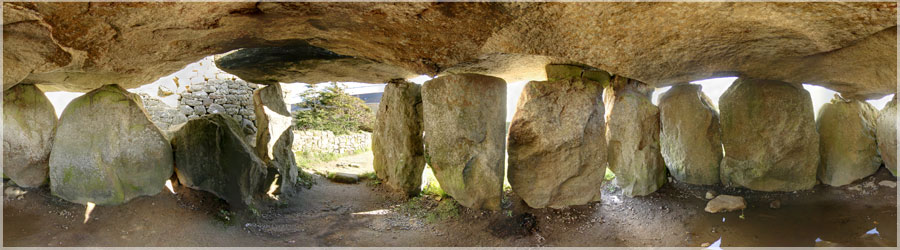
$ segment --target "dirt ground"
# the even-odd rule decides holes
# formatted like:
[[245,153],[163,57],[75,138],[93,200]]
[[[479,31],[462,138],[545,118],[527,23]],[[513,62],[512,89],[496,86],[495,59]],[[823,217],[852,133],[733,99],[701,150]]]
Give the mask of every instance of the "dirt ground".
[[[86,206],[64,201],[51,195],[48,188],[26,189],[27,193],[17,196],[4,191],[3,214],[3,246],[14,246],[487,246],[707,246],[896,246],[897,224],[897,189],[876,184],[883,180],[897,181],[883,167],[878,173],[848,186],[837,188],[818,185],[813,190],[784,193],[770,193],[669,183],[649,196],[628,198],[608,182],[603,184],[603,198],[601,202],[561,210],[529,208],[512,193],[508,193],[501,211],[479,211],[458,207],[458,216],[442,219],[429,218],[421,215],[432,213],[440,203],[433,196],[411,201],[388,192],[371,180],[356,184],[333,183],[320,176],[315,177],[317,184],[300,192],[299,197],[270,202],[255,215],[248,211],[228,212],[228,204],[210,194],[176,186],[173,193],[166,189],[154,196],[137,198],[121,206],[99,206],[93,209],[88,222],[84,223]],[[706,204],[705,194],[708,190],[745,197],[749,207],[742,211],[712,214],[702,211]],[[324,164],[347,162],[361,164],[361,168],[371,168],[365,156],[355,155]],[[782,204],[779,209],[770,208],[770,203],[777,200]]]

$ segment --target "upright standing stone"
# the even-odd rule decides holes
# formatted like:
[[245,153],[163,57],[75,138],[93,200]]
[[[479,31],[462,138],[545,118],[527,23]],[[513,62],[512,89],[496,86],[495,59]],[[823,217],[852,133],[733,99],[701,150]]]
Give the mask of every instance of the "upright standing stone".
[[457,200],[461,205],[472,208],[481,208],[499,211],[500,205],[504,170],[505,142],[505,127],[506,83],[499,78],[475,74],[455,74],[436,78],[425,83],[422,92],[424,107],[424,125],[426,149],[425,160],[433,169],[437,179],[444,191]]
[[856,180],[866,177],[877,171],[882,162],[878,154],[876,139],[875,124],[878,112],[872,105],[864,101],[856,100],[845,100],[836,93],[834,99],[829,103],[824,104],[820,109],[816,126],[820,137],[820,155],[821,159],[818,170],[818,178],[825,184],[833,186],[840,186],[849,184]]
[[166,180],[173,174],[173,153],[168,140],[159,129],[149,118],[138,95],[130,93],[117,85],[105,85],[71,101],[62,113],[54,139],[49,161],[51,189],[52,193],[71,202],[82,203],[92,202],[101,205],[112,205],[124,203],[137,196],[157,194],[161,191]]
[[812,103],[809,93],[800,86],[779,81],[738,78],[719,99],[721,115],[722,137],[725,153],[721,166],[721,181],[727,186],[739,186],[761,191],[791,191],[809,189],[815,185],[816,171],[819,160],[819,137],[816,131]]
[[244,207],[255,203],[255,198],[264,193],[260,188],[267,175],[267,169],[266,165],[246,142],[240,127],[233,119],[222,114],[211,114],[187,122],[173,135],[172,144],[175,152],[176,170],[177,177],[180,183],[191,188],[210,192],[223,199],[233,206]]
[[[508,178],[514,192],[533,208],[561,208],[572,205],[579,205],[594,201],[599,201],[601,197],[601,186],[607,167],[604,109],[602,97],[603,85],[609,83],[609,76],[606,72],[594,70],[584,70],[580,67],[567,65],[547,65],[548,81],[527,83],[519,99],[517,110],[511,123],[508,141]],[[583,72],[598,72],[599,79],[583,78]],[[555,68],[572,68],[572,74],[556,74],[562,71]]]
[[609,168],[616,174],[615,183],[629,197],[646,195],[652,193],[664,184],[666,180],[666,169],[660,152],[659,135],[660,131],[659,110],[649,99],[653,89],[640,82],[621,77],[616,77],[611,86],[604,89],[604,102],[606,106],[608,153]]
[[411,196],[419,193],[425,162],[424,154],[423,127],[423,106],[420,85],[401,80],[389,82],[385,88],[376,115],[376,122],[372,140],[372,148],[374,156],[373,166],[377,176],[389,187],[397,191],[403,192]]
[[701,86],[693,84],[681,84],[674,86],[661,96],[659,103],[661,126],[660,143],[662,155],[670,174],[677,180],[691,184],[704,185],[712,185],[720,182],[719,167],[723,154],[718,113],[711,101],[701,90]]
[[37,187],[47,183],[48,175],[48,162],[51,149],[52,138],[57,125],[57,117],[53,106],[43,92],[33,85],[19,84],[9,89],[4,91],[3,100],[3,173],[21,187]]
[[885,166],[895,177],[897,174],[897,132],[896,123],[898,118],[896,110],[897,96],[895,95],[893,99],[882,109],[878,118],[876,126],[877,138],[878,147]]
[[[292,149],[293,140],[292,123],[292,118],[284,100],[280,83],[276,83],[254,91],[253,96],[255,114],[257,123],[256,148],[257,155],[269,167],[267,180],[262,183],[261,188],[266,191],[274,180],[274,173],[279,173],[278,184],[282,194],[291,195],[299,173]],[[248,126],[242,126],[245,130]]]

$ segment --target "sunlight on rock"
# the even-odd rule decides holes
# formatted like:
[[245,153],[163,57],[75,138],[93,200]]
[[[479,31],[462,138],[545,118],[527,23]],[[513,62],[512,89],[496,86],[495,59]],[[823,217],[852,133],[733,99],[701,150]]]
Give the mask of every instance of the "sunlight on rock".
[[385,215],[391,213],[391,211],[387,209],[378,209],[380,210],[375,210],[363,212],[352,213],[352,215]]
[[176,194],[175,193],[171,180],[166,180],[165,185],[165,186],[172,194]]
[[95,204],[91,202],[88,202],[86,205],[86,209],[85,213],[84,222],[82,223],[86,224],[90,218],[90,213],[91,213],[95,206]]
[[279,188],[278,181],[279,177],[280,179],[280,175],[276,175],[273,182],[271,183],[269,188],[266,194],[271,198],[278,200],[278,196],[274,194],[278,189]]

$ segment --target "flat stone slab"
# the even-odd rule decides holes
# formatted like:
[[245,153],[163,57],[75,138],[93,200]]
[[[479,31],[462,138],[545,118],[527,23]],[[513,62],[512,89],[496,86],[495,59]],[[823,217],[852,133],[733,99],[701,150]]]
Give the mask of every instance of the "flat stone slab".
[[746,203],[743,197],[738,196],[724,195],[720,195],[715,198],[709,201],[706,206],[704,210],[707,212],[711,213],[728,212],[732,211],[739,210],[746,208]]

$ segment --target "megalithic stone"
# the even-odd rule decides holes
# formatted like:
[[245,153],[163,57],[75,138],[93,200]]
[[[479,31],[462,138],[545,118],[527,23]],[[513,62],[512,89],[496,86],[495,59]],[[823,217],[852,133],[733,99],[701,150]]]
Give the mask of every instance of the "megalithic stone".
[[100,205],[112,205],[124,203],[137,196],[158,194],[162,190],[165,182],[173,173],[173,152],[168,140],[159,129],[149,118],[138,95],[130,93],[117,85],[105,85],[71,101],[62,113],[54,139],[49,161],[51,193],[71,202],[84,204],[90,202]]
[[897,96],[895,95],[893,99],[881,110],[876,126],[878,149],[879,147],[880,154],[886,168],[895,176],[897,175],[897,131],[896,124],[898,119],[896,110]]
[[702,86],[694,84],[680,84],[672,87],[660,97],[659,103],[661,127],[660,140],[661,152],[669,172],[676,180],[690,184],[703,185],[714,185],[720,182],[719,166],[723,155],[719,118],[718,113],[712,102],[701,90]]
[[816,171],[819,160],[819,137],[816,131],[812,103],[809,93],[798,84],[792,84],[778,81],[738,78],[719,99],[721,120],[723,146],[725,151],[720,167],[722,183],[727,186],[737,186],[762,191],[791,191],[809,189],[816,184]]
[[666,169],[660,151],[659,135],[660,133],[659,110],[649,99],[653,89],[647,85],[637,81],[617,76],[609,87],[604,89],[604,102],[606,106],[608,153],[609,168],[615,173],[615,184],[622,189],[624,195],[631,197],[647,195],[655,191],[666,182]]
[[820,161],[817,173],[818,178],[825,184],[833,186],[839,186],[846,185],[875,173],[883,162],[878,154],[876,138],[875,124],[878,114],[878,110],[868,103],[860,100],[845,99],[836,94],[834,98],[819,109],[816,125],[820,140]]
[[57,118],[54,108],[49,100],[40,89],[33,85],[19,84],[3,92],[3,174],[7,176],[18,185],[24,187],[38,187],[47,183],[49,167],[48,163],[51,150],[52,140],[57,124]]
[[499,78],[475,74],[453,74],[435,78],[425,83],[422,90],[424,117],[424,128],[426,148],[426,162],[431,166],[442,189],[464,206],[477,209],[500,210],[500,205],[503,179],[506,131],[505,124],[506,82]]
[[291,115],[284,100],[280,83],[275,83],[253,91],[254,109],[257,125],[256,145],[255,149],[258,157],[268,166],[267,177],[260,187],[263,191],[267,191],[274,180],[275,172],[279,174],[278,182],[280,194],[292,195],[299,172],[292,149],[293,140],[292,121]]
[[423,131],[423,107],[420,85],[401,80],[393,80],[386,85],[379,105],[374,132],[372,136],[372,149],[374,157],[373,166],[377,176],[387,186],[396,191],[403,192],[410,196],[418,194],[420,190],[421,181],[425,163]]
[[174,134],[171,142],[175,152],[176,168],[176,175],[181,184],[194,189],[210,192],[225,200],[234,207],[243,208],[254,206],[257,197],[264,195],[264,191],[259,188],[267,175],[267,166],[256,154],[252,147],[247,144],[241,128],[234,119],[223,114],[210,114],[187,122]]
[[[601,187],[607,166],[604,109],[602,94],[604,85],[609,83],[609,74],[603,71],[588,69],[571,65],[551,65],[546,66],[549,81],[536,81],[528,82],[519,98],[517,110],[510,125],[508,143],[508,178],[514,192],[533,208],[562,208],[573,205],[580,205],[600,200],[602,191]],[[584,77],[586,71],[599,77],[593,79]]]

